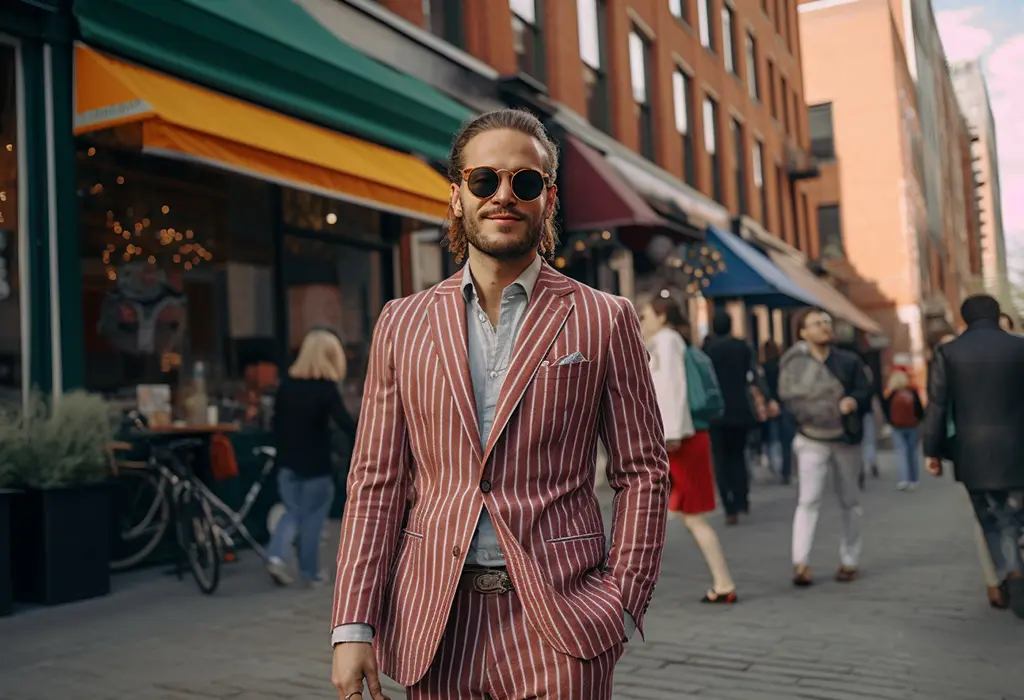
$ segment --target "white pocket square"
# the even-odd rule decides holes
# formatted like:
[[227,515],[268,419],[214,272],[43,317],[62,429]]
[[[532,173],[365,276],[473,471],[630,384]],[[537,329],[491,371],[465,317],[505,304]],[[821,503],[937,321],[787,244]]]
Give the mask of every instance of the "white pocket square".
[[584,363],[588,362],[587,358],[582,353],[578,351],[559,359],[555,362],[555,366],[564,366]]

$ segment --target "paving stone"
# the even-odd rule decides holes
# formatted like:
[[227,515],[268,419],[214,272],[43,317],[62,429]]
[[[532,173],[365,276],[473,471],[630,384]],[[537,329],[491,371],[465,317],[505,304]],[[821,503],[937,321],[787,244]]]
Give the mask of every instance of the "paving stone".
[[[870,480],[863,499],[865,543],[861,580],[845,586],[830,579],[837,562],[839,513],[828,490],[811,561],[818,582],[806,591],[790,586],[789,541],[796,490],[755,480],[752,513],[737,527],[724,528],[721,513],[712,514],[742,600],[737,606],[706,606],[696,602],[709,584],[707,570],[689,534],[676,519],[670,523],[662,577],[646,623],[646,641],[631,641],[617,669],[615,700],[1024,700],[1024,622],[988,607],[972,535],[969,508],[960,487],[945,480],[929,480],[915,493],[896,492],[893,457],[885,454],[882,480]],[[193,584],[152,570],[117,575],[109,597],[50,609],[20,609],[0,622],[0,700],[51,700],[74,697],[92,700],[337,700],[330,686],[329,589],[306,591],[273,588],[256,558],[243,552],[241,562],[225,567],[221,589],[213,596],[200,595]],[[404,698],[404,691],[388,679],[383,682],[391,700]],[[323,562],[332,561],[334,542],[326,542]],[[601,493],[607,518],[612,493]]]

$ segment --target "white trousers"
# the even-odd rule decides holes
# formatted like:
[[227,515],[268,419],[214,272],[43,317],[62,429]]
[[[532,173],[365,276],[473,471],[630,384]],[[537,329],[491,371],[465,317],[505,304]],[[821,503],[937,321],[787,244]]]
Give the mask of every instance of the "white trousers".
[[797,435],[792,444],[799,472],[799,495],[793,523],[792,558],[794,565],[808,565],[822,500],[828,475],[832,473],[834,489],[840,504],[842,521],[842,535],[840,545],[840,561],[843,567],[854,568],[858,566],[862,545],[860,521],[862,514],[858,481],[862,466],[862,446],[812,440],[802,435]]

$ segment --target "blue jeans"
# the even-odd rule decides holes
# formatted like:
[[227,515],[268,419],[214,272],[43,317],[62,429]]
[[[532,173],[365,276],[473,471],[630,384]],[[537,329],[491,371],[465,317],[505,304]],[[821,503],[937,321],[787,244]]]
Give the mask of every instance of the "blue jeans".
[[778,417],[770,419],[766,424],[769,459],[773,470],[779,474],[783,483],[789,483],[792,471],[792,447],[796,432],[795,422],[791,415],[783,410]]
[[286,509],[273,534],[267,549],[269,556],[287,560],[287,553],[298,534],[299,571],[302,578],[308,581],[314,581],[319,575],[318,558],[321,532],[333,500],[335,488],[331,475],[304,479],[297,477],[291,469],[280,468],[277,479],[279,495]]
[[920,468],[919,443],[919,428],[893,428],[893,435],[894,448],[899,459],[899,483],[918,483]]
[[1004,581],[1010,573],[1024,574],[1024,563],[1019,542],[1024,531],[1024,491],[971,491],[969,493],[976,516],[985,538],[986,544],[992,559],[998,580]]

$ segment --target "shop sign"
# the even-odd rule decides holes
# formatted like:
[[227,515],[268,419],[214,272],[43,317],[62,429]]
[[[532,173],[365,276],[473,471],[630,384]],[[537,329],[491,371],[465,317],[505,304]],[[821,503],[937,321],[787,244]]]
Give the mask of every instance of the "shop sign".
[[0,229],[0,302],[9,299],[11,295],[11,279],[10,275],[11,263],[10,255],[11,249],[12,232],[6,230]]

